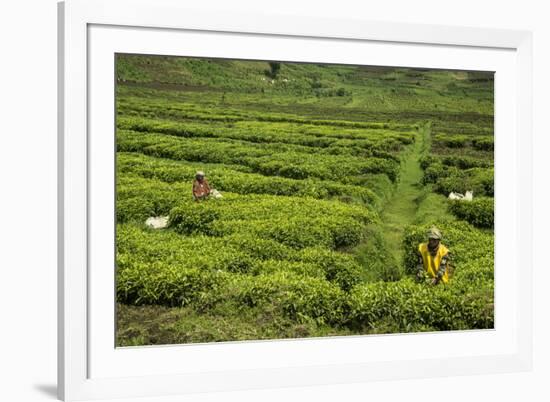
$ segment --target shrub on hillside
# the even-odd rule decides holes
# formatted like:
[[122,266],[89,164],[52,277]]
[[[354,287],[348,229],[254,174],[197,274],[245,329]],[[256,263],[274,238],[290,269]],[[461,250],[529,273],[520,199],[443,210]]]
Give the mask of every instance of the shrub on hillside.
[[446,177],[450,174],[448,168],[442,164],[438,162],[439,163],[433,163],[426,167],[422,180],[423,184],[435,183],[441,178]]
[[364,268],[360,266],[352,255],[343,253],[339,253],[319,247],[313,248],[305,248],[294,256],[307,263],[315,264],[323,269],[325,273],[325,278],[330,281],[337,284],[343,290],[348,291],[354,286],[361,281],[361,275]]
[[239,283],[237,298],[239,302],[250,307],[263,307],[274,306],[281,309],[284,315],[293,320],[300,322],[306,322],[310,320],[314,320],[319,323],[338,324],[342,323],[346,315],[346,295],[340,288],[323,279],[301,277],[284,272],[271,275],[248,277],[243,276],[238,279]]
[[441,330],[452,330],[478,328],[494,328],[494,314],[492,304],[492,289],[490,285],[483,289],[474,289],[465,297],[462,292],[460,283],[434,287],[416,283],[411,279],[403,279],[397,282],[366,284],[360,285],[353,289],[349,300],[350,308],[348,325],[353,328],[360,328],[364,330],[378,330],[389,322],[391,327],[384,332],[408,332],[428,329]]
[[461,169],[466,169],[480,167],[488,167],[492,166],[492,161],[490,160],[471,157],[465,156],[458,156],[455,155],[451,156],[446,156],[441,159],[443,164],[449,166],[454,166]]
[[440,162],[440,158],[436,156],[432,155],[425,155],[420,158],[419,161],[421,168],[424,170],[429,167],[429,166],[438,162]]
[[449,168],[444,176],[437,179],[435,183],[434,190],[440,194],[447,195],[451,192],[457,192],[463,194],[468,191],[473,191],[475,196],[480,195],[493,196],[494,190],[494,186],[493,169],[477,168],[462,170],[454,168]]
[[488,151],[493,151],[494,149],[494,139],[491,137],[479,137],[473,139],[472,142],[473,147],[479,150]]
[[191,204],[183,204],[173,209],[170,214],[170,224],[177,232],[188,235],[196,233],[209,234],[211,231],[211,225],[220,215],[218,211],[205,203],[195,203]]
[[440,134],[435,137],[436,141],[437,141],[450,148],[462,148],[468,145],[470,139],[466,136],[462,135]]
[[470,202],[452,201],[450,203],[450,211],[460,219],[464,220],[476,226],[486,228],[493,228],[494,224],[494,199],[484,197],[482,198],[477,198]]

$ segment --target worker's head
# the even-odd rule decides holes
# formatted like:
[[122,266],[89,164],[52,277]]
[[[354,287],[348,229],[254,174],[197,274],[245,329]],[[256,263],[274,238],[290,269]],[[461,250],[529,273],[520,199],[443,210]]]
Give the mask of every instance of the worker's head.
[[204,179],[205,175],[203,171],[197,171],[196,174],[196,179],[200,181],[202,181]]
[[438,246],[442,237],[440,230],[434,226],[428,230],[427,237],[428,235],[428,243],[430,247],[430,248],[434,248]]

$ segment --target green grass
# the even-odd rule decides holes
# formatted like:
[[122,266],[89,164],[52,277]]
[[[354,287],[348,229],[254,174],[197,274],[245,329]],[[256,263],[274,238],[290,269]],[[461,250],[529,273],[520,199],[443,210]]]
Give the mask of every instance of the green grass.
[[422,145],[422,140],[424,136],[429,135],[424,128],[417,136],[417,140],[403,159],[400,174],[400,178],[393,196],[386,205],[381,214],[382,224],[382,231],[386,242],[397,260],[401,261],[400,253],[403,228],[412,222],[416,212],[416,205],[415,201],[420,193],[421,189],[420,181],[422,177],[422,171],[418,162]]
[[174,344],[248,340],[253,339],[257,340],[313,337],[354,335],[353,331],[345,327],[338,328],[325,324],[320,324],[313,322],[300,322],[281,316],[275,308],[238,310],[229,308],[224,311],[225,314],[209,314],[199,313],[189,307],[173,308],[158,306],[134,306],[122,304],[118,304],[117,309],[117,338],[120,342],[119,346],[129,346]]

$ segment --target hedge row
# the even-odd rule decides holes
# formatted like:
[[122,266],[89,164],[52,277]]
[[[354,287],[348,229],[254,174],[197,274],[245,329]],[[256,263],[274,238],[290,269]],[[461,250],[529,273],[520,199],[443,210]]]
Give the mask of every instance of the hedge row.
[[494,151],[494,140],[492,135],[479,136],[475,136],[455,134],[437,134],[434,138],[436,142],[450,148],[461,148],[471,146],[478,150],[485,151]]
[[419,160],[422,169],[426,169],[432,165],[442,165],[450,167],[452,166],[461,169],[466,169],[478,167],[483,167],[487,168],[493,166],[493,160],[484,159],[468,156],[460,156],[456,155],[450,156],[446,156],[428,155],[423,157]]
[[136,117],[118,116],[117,121],[118,129],[142,132],[153,132],[188,138],[226,138],[264,144],[269,143],[284,143],[311,147],[322,148],[321,152],[332,153],[343,152],[342,147],[350,154],[355,154],[365,156],[373,155],[373,151],[399,151],[402,144],[410,143],[412,136],[408,134],[386,130],[380,131],[364,131],[359,135],[343,138],[334,133],[330,133],[314,135],[306,133],[278,130],[265,124],[255,128],[241,128],[224,125],[207,123],[183,122]]
[[[334,197],[342,197],[342,199],[358,200],[367,204],[379,204],[384,192],[379,195],[369,188],[355,185],[349,185],[327,180],[317,180],[313,179],[299,180],[273,176],[266,176],[254,173],[243,172],[241,167],[233,165],[213,164],[203,164],[181,161],[175,161],[150,157],[142,154],[121,152],[117,154],[117,173],[124,175],[137,175],[147,178],[160,180],[169,183],[176,183],[180,182],[189,183],[194,179],[196,171],[200,169],[206,171],[208,179],[212,186],[218,190],[242,194],[256,194],[289,195],[301,197],[305,196],[322,199]],[[385,186],[387,192],[392,187],[388,182]]]
[[171,231],[153,231],[136,227],[132,225],[117,225],[117,257],[119,273],[127,269],[149,270],[143,267],[153,266],[177,270],[198,269],[203,273],[228,272],[255,275],[271,274],[277,272],[290,272],[304,276],[322,278],[334,283],[343,289],[348,290],[360,280],[360,267],[351,255],[316,246],[297,250],[271,239],[261,239],[251,233],[238,233],[223,237],[214,237],[201,235],[181,236]]
[[[173,306],[190,306],[200,312],[211,311],[222,305],[230,305],[235,309],[253,308],[278,311],[286,317],[299,322],[313,321],[338,326],[345,326],[361,332],[386,330],[390,332],[400,331],[493,328],[493,240],[491,235],[483,233],[464,223],[454,223],[442,226],[444,244],[450,248],[455,268],[450,285],[434,287],[408,279],[392,282],[366,283],[348,283],[344,286],[337,280],[338,274],[351,278],[358,277],[352,262],[341,254],[312,248],[299,251],[283,246],[275,247],[266,252],[300,256],[294,259],[276,261],[272,258],[258,259],[252,271],[212,267],[207,268],[192,260],[208,253],[215,244],[203,245],[204,237],[188,237],[173,241],[195,242],[197,249],[194,257],[181,255],[176,246],[162,251],[152,243],[149,234],[139,241],[141,235],[125,234],[118,255],[117,295],[120,302],[131,304],[161,304]],[[418,242],[425,240],[427,225],[406,228],[404,244],[409,272],[416,263],[414,255]],[[178,239],[176,234],[163,232],[151,236],[168,236],[172,239]],[[322,254],[331,255],[339,264],[327,261]],[[248,249],[241,245],[233,250],[246,254]],[[245,237],[239,237],[243,244],[256,244]],[[264,247],[256,247],[248,257],[260,255],[255,253]],[[147,258],[135,257],[143,251]],[[195,247],[184,247],[188,254]],[[226,245],[237,246],[229,241]]]
[[210,272],[192,268],[172,270],[157,263],[145,265],[136,263],[130,268],[122,265],[117,289],[119,301],[131,304],[161,304],[173,306],[191,306],[200,312],[206,312],[220,304],[232,304],[236,308],[258,308],[271,309],[276,305],[286,317],[299,321],[308,321],[312,319],[318,322],[351,327],[364,332],[381,327],[379,323],[392,322],[392,331],[408,331],[425,327],[439,330],[485,328],[493,328],[493,283],[489,280],[481,286],[467,286],[459,282],[452,285],[435,287],[417,283],[410,279],[403,279],[397,282],[366,283],[357,285],[348,293],[325,279],[306,276],[287,271],[255,276],[222,272]]
[[171,226],[178,232],[185,235],[200,233],[215,236],[224,236],[236,233],[252,233],[261,238],[267,238],[295,248],[301,248],[319,245],[330,248],[352,247],[361,241],[366,225],[374,221],[377,217],[363,207],[339,202],[321,201],[308,198],[260,196],[250,196],[245,199],[239,198],[227,198],[214,202],[192,203],[183,203],[170,212]]
[[453,166],[448,166],[437,162],[425,167],[423,178],[423,184],[428,184],[432,182],[434,191],[447,196],[451,192],[457,192],[463,194],[468,191],[473,191],[475,195],[483,195],[492,197],[494,194],[494,168],[477,168],[463,169]]
[[467,221],[476,226],[484,228],[494,228],[494,198],[480,197],[469,202],[463,201],[450,201],[450,211],[459,218]]
[[132,114],[140,116],[147,115],[154,118],[168,118],[176,120],[187,119],[226,122],[252,121],[276,123],[289,123],[305,127],[310,126],[350,129],[374,129],[397,130],[408,130],[417,128],[408,124],[383,122],[356,121],[344,120],[307,118],[289,113],[282,113],[237,109],[232,108],[226,105],[216,108],[209,105],[203,107],[198,105],[165,100],[160,97],[143,99],[136,97],[126,96],[117,100],[117,111],[121,114]]
[[207,139],[188,139],[156,134],[117,130],[117,152],[139,152],[152,156],[177,160],[182,160],[206,163],[213,163],[236,164],[250,167],[256,172],[265,175],[273,175],[296,179],[314,178],[337,181],[347,184],[354,184],[360,181],[360,175],[382,173],[387,175],[392,181],[396,181],[399,173],[399,163],[395,161],[377,157],[361,158],[353,156],[320,154],[305,152],[298,146],[285,144],[273,144],[261,145],[241,142],[233,140]]

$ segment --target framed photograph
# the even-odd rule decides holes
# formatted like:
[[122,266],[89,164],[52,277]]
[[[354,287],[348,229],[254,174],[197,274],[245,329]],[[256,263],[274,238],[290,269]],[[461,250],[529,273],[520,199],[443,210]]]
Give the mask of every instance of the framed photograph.
[[63,400],[158,396],[176,394],[530,370],[531,366],[531,191],[531,36],[530,32],[271,15],[219,14],[187,8],[179,1],[71,0],[59,4],[59,394]]

